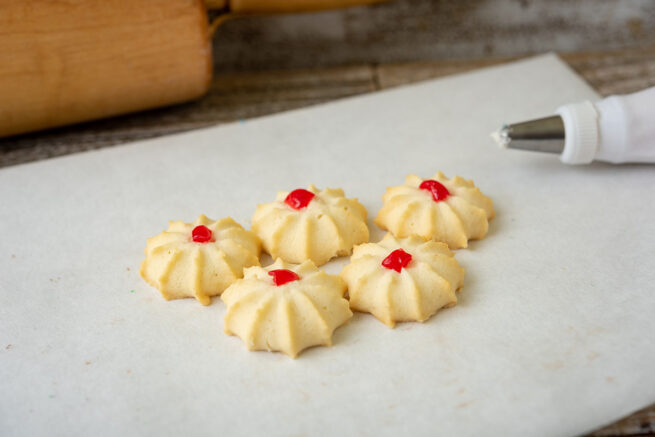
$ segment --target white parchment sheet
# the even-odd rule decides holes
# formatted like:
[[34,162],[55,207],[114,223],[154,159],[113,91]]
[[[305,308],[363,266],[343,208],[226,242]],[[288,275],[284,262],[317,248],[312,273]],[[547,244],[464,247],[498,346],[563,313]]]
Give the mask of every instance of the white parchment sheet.
[[[554,156],[496,149],[488,135],[502,123],[548,115],[560,104],[598,96],[553,54],[280,115],[0,170],[0,435],[262,435],[283,436],[306,435],[574,435],[593,429],[655,401],[655,167],[596,165],[569,168]],[[392,331],[369,315],[359,314],[335,333],[333,348],[311,348],[294,361],[281,354],[247,352],[240,339],[222,333],[223,303],[217,298],[208,308],[191,299],[166,302],[137,275],[146,239],[166,228],[168,220],[192,221],[202,212],[213,218],[231,216],[248,228],[256,205],[273,199],[277,189],[288,190],[309,185],[340,187],[367,206],[374,242],[384,234],[372,224],[386,186],[401,184],[408,172],[428,177],[438,171],[470,178],[494,201],[497,214],[486,238],[455,254],[467,272],[459,304],[424,323],[402,324]],[[327,265],[329,272],[338,272],[346,259]]]

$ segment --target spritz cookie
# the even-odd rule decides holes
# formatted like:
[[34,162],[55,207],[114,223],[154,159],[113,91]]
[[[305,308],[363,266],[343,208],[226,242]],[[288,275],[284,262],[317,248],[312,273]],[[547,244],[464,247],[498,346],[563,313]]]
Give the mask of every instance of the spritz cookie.
[[388,233],[379,243],[369,243],[356,246],[350,262],[342,271],[341,276],[347,283],[351,309],[370,313],[390,327],[394,327],[396,322],[425,321],[442,308],[457,304],[456,292],[462,287],[465,270],[461,268],[446,244],[433,241],[426,241],[416,236],[399,239]]
[[278,192],[275,202],[259,205],[252,219],[252,228],[262,241],[264,250],[274,258],[282,258],[285,262],[300,263],[306,260],[312,260],[318,267],[334,257],[349,255],[354,245],[367,242],[369,238],[369,231],[366,223],[367,211],[356,199],[345,198],[343,190],[328,188],[320,191],[311,184],[308,189],[297,189],[291,192]]
[[488,231],[488,221],[494,217],[494,211],[491,199],[482,194],[472,181],[457,176],[451,179],[446,178],[440,171],[431,179],[424,180],[414,175],[407,176],[404,185],[389,187],[383,197],[383,206],[375,219],[375,223],[400,238],[417,235],[426,240],[444,241],[451,249],[466,248],[469,240],[482,239]]
[[279,259],[273,265],[266,267],[252,267],[245,270],[244,277],[230,286],[221,296],[227,307],[224,319],[224,329],[227,334],[239,336],[250,350],[280,351],[294,358],[305,348],[320,345],[331,346],[333,331],[348,321],[352,316],[348,301],[344,297],[346,286],[343,280],[337,275],[330,275],[318,269],[312,261],[306,261],[299,265],[290,265]]
[[141,266],[140,274],[149,284],[157,288],[166,300],[190,297],[194,297],[204,305],[209,305],[210,297],[219,295],[232,283],[243,276],[244,267],[259,265],[260,243],[255,234],[246,230],[229,217],[214,221],[202,215],[193,224],[180,221],[170,222],[168,230],[148,239],[145,251],[146,257]]

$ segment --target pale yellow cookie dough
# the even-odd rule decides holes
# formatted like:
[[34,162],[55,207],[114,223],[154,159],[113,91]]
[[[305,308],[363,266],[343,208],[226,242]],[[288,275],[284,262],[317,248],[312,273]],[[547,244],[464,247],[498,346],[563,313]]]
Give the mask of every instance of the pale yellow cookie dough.
[[[166,300],[190,297],[194,297],[204,305],[209,305],[211,296],[219,295],[234,281],[242,277],[244,267],[259,265],[260,243],[257,237],[251,232],[244,229],[230,217],[214,221],[202,215],[192,224],[180,221],[170,222],[168,230],[154,237],[148,239],[145,251],[146,257],[141,266],[140,274],[149,284],[157,288]],[[211,240],[206,242],[196,242],[191,238],[194,228],[200,225],[207,227],[212,233]]]
[[435,201],[430,192],[419,188],[424,179],[414,175],[407,176],[404,185],[389,187],[383,197],[383,205],[374,222],[382,228],[388,230],[397,237],[401,238],[416,234],[426,240],[444,241],[451,249],[466,248],[469,240],[484,238],[488,230],[488,221],[494,217],[494,211],[491,199],[483,195],[471,180],[466,180],[458,176],[449,179],[439,171],[432,179],[443,185],[450,193],[444,200]]
[[334,257],[349,255],[354,245],[367,242],[369,238],[369,231],[366,223],[367,211],[357,200],[344,197],[344,190],[327,188],[321,191],[312,185],[307,189],[315,195],[306,207],[299,209],[294,209],[285,203],[285,199],[289,193],[279,191],[275,202],[259,205],[252,219],[252,228],[262,241],[264,249],[274,258],[282,258],[285,262],[300,263],[306,260],[312,260],[318,267]]
[[[331,345],[333,331],[353,317],[348,302],[344,297],[346,285],[338,275],[329,275],[316,267],[312,261],[306,261],[299,265],[290,265],[279,259],[274,264],[265,268],[252,267],[245,270],[244,278],[235,282],[221,296],[227,307],[224,322],[224,329],[227,334],[239,336],[250,350],[280,351],[294,358],[305,348],[318,345]],[[269,272],[284,269],[294,272],[300,279],[277,286]]]
[[[397,239],[388,233],[380,243],[363,244],[355,247],[350,264],[343,269],[341,276],[347,283],[351,309],[370,313],[390,327],[394,327],[396,322],[415,321],[425,321],[441,308],[453,306],[457,303],[456,291],[462,287],[465,270],[461,268],[446,244],[432,241],[427,242],[416,236],[403,239]],[[396,249],[401,249],[412,257],[410,262],[398,271],[384,267],[381,263]]]

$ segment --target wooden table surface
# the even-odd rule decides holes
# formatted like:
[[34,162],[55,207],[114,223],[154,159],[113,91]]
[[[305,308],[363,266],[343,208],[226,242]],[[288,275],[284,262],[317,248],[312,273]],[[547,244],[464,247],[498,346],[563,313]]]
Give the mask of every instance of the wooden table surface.
[[[299,70],[246,72],[215,75],[209,95],[197,101],[172,107],[0,140],[0,168],[79,152],[112,146],[141,139],[226,123],[321,103],[345,97],[372,92],[409,83],[458,73],[507,61],[514,58],[486,58],[477,60],[449,61],[430,61],[417,63],[367,64]],[[655,85],[655,45],[649,47],[598,52],[560,54],[564,59],[602,95],[631,92]],[[655,404],[590,434],[594,436],[630,436],[655,435]]]

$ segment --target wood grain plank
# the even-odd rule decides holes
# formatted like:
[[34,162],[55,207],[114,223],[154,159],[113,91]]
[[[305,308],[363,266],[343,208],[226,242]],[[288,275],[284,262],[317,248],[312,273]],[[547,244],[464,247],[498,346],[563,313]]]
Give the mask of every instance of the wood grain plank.
[[[647,47],[609,51],[560,54],[561,57],[602,95],[621,94],[633,92],[655,85],[655,44]],[[516,56],[506,58],[487,58],[465,61],[457,60],[435,61],[384,65],[379,65],[376,70],[377,78],[381,88],[386,88],[463,72],[518,59]]]
[[562,57],[602,95],[619,94],[634,92],[649,87],[655,86],[655,44],[645,47],[615,51],[566,54]]
[[655,1],[646,0],[396,0],[388,3],[319,13],[258,17],[228,21],[218,31],[214,40],[214,64],[217,71],[248,71],[280,68],[312,68],[359,63],[385,64],[418,61],[465,60],[475,58],[504,58],[553,51],[568,53],[621,49],[655,44]]

